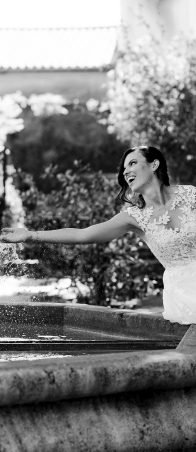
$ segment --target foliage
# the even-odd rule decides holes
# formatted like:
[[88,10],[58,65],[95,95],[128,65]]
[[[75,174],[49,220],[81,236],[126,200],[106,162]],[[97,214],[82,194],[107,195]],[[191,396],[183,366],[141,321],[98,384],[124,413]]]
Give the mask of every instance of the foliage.
[[24,171],[32,174],[38,185],[44,189],[41,183],[40,177],[45,167],[51,164],[58,165],[61,172],[74,167],[74,160],[80,160],[85,164],[90,163],[91,167],[95,170],[101,169],[105,172],[114,172],[119,162],[120,157],[125,147],[116,137],[115,134],[109,134],[106,126],[108,114],[109,113],[107,104],[100,104],[90,99],[87,104],[72,104],[60,106],[61,110],[58,110],[54,100],[51,106],[47,103],[42,106],[40,99],[38,105],[30,99],[33,106],[29,105],[23,110],[24,128],[22,132],[9,136],[7,141],[7,145],[11,151],[12,158],[15,168],[20,168]]
[[[74,282],[79,280],[89,286],[90,290],[89,299],[81,300],[90,303],[108,305],[112,300],[123,301],[136,297],[145,295],[149,286],[149,280],[154,289],[156,285],[161,289],[161,278],[156,278],[157,268],[157,262],[146,249],[140,239],[131,233],[123,237],[104,244],[72,245],[54,245],[26,244],[23,252],[25,258],[38,258],[40,263],[37,267],[35,276],[51,276],[56,277],[71,276]],[[57,167],[48,167],[43,176],[43,181],[54,185],[54,180],[58,182],[58,190],[55,189],[46,194],[39,190],[34,183],[31,176],[19,171],[15,183],[21,194],[24,208],[26,212],[26,226],[31,230],[50,229],[56,229],[66,227],[74,227],[83,228],[93,224],[107,220],[113,216],[119,209],[115,202],[115,197],[117,193],[117,185],[114,177],[106,177],[101,171],[95,172],[77,162],[74,171],[68,170],[64,173],[59,173]]]
[[175,182],[190,183],[196,183],[196,72],[195,41],[184,41],[179,38],[168,45],[166,50],[153,40],[149,38],[148,43],[142,42],[132,46],[126,42],[125,50],[117,55],[115,68],[109,74],[109,101],[111,112],[109,116],[109,129],[117,134],[121,140],[127,140],[133,146],[144,144],[151,144],[160,147],[167,159],[168,163],[170,176]]

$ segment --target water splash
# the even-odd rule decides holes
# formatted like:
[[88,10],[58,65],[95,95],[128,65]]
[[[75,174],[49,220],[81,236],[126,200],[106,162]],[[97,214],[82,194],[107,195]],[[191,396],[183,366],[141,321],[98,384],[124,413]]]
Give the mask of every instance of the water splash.
[[[22,203],[19,193],[15,187],[13,183],[13,175],[15,172],[13,165],[8,165],[7,170],[8,176],[6,182],[6,203],[10,209],[11,217],[11,227],[25,227],[25,214]],[[21,249],[22,251],[23,245],[21,244],[16,244],[6,243],[0,242],[0,273],[4,275],[8,275],[11,273],[13,273],[17,265],[24,264],[24,262],[19,256]]]
[[8,175],[9,173],[9,175],[6,182],[6,201],[10,208],[12,216],[12,227],[25,227],[25,214],[20,195],[13,183],[12,175],[15,173],[15,168],[11,165],[9,165]]
[[0,266],[1,268],[11,263],[18,264],[24,262],[19,258],[18,253],[16,247],[17,246],[13,244],[3,243],[1,241],[0,246]]
[[[0,281],[1,289],[0,298],[12,297],[12,303],[15,297],[19,296],[22,299],[30,297],[31,300],[35,301],[39,301],[40,296],[48,295],[50,297],[58,297],[63,301],[68,301],[77,302],[78,295],[89,296],[89,288],[77,280],[73,288],[71,277],[59,278],[52,278],[38,279],[33,276],[34,272],[32,266],[39,264],[38,259],[28,259],[24,260],[20,257],[24,244],[13,244],[0,242]],[[6,183],[6,201],[10,211],[11,217],[9,220],[11,227],[25,227],[25,213],[20,195],[20,194],[13,184],[13,175],[15,172],[13,165],[9,165],[7,170],[8,176]],[[31,265],[32,270],[29,269]]]

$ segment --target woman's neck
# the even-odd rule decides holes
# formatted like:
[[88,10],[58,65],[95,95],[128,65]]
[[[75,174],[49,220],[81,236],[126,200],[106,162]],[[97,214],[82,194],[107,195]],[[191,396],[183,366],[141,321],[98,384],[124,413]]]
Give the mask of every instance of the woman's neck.
[[168,203],[171,199],[173,191],[173,189],[171,189],[171,186],[167,186],[163,185],[161,187],[158,183],[156,186],[152,187],[148,187],[144,194],[142,194],[146,204],[146,207],[153,206],[155,210],[156,209],[162,208],[168,204]]

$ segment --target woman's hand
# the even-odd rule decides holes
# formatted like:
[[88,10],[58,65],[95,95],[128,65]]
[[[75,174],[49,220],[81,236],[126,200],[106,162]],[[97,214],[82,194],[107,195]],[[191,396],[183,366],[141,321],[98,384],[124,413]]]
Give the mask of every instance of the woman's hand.
[[29,239],[30,235],[30,232],[24,228],[3,228],[1,231],[0,238],[0,242],[13,243],[25,242]]

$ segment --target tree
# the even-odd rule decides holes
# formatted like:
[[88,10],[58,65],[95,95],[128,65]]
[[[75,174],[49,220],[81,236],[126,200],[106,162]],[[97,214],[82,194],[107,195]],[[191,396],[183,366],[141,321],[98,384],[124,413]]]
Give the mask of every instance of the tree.
[[127,140],[133,146],[149,143],[159,147],[167,158],[170,176],[174,182],[191,183],[196,183],[196,72],[195,41],[184,41],[179,38],[167,48],[166,54],[160,53],[160,46],[152,39],[147,43],[142,43],[135,46],[127,45],[124,52],[119,53],[114,70],[109,73],[109,92],[111,113],[109,117],[109,127],[122,141]]
[[[23,111],[24,124],[24,128],[22,132],[18,134],[10,136],[6,142],[11,151],[12,158],[15,168],[20,168],[24,171],[32,174],[37,184],[41,187],[41,181],[40,177],[44,170],[49,164],[58,165],[60,171],[65,171],[69,168],[74,168],[74,160],[79,160],[84,164],[90,163],[92,169],[97,171],[101,169],[105,172],[115,172],[126,144],[120,142],[114,134],[109,134],[106,126],[104,122],[108,114],[107,110],[100,111],[101,107],[100,104],[95,111],[89,111],[86,105],[77,104],[77,106],[71,105],[66,107],[67,114],[62,114],[58,112],[47,114],[34,115],[29,106]],[[42,190],[44,188],[42,183]]]

